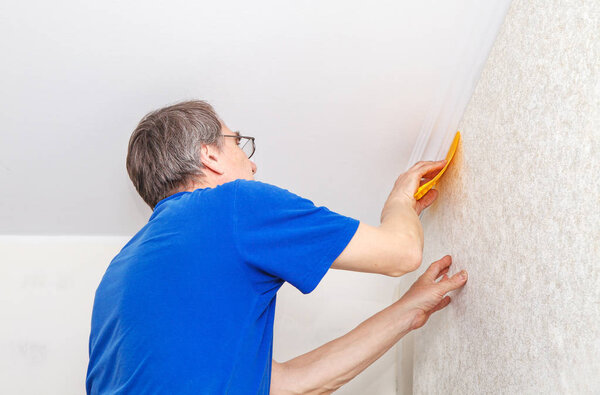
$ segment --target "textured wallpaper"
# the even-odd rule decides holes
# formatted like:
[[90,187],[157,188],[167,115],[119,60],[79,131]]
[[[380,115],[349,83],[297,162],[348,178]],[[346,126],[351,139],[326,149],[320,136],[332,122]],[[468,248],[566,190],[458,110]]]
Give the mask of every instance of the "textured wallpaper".
[[428,324],[414,333],[413,390],[414,394],[457,394],[600,393],[600,24],[600,1],[513,1],[459,128],[464,136],[454,162],[438,186],[441,198],[424,213],[425,251],[423,268],[448,253],[454,257],[453,273],[464,268],[469,271],[469,281],[465,288],[452,294],[453,302],[449,307],[433,316]]

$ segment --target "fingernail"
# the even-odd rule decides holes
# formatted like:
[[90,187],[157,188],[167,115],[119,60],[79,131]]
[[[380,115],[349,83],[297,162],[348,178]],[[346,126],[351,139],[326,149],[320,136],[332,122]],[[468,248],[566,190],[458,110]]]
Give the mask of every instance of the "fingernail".
[[467,277],[467,272],[464,270],[462,270],[460,275],[462,279],[466,279]]

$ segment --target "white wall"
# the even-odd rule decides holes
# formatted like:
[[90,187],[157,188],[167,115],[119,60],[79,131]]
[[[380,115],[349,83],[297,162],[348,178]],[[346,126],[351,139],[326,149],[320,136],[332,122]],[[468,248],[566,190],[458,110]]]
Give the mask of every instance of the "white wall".
[[424,264],[450,253],[454,259],[451,274],[466,268],[470,275],[466,286],[452,295],[453,301],[442,314],[434,315],[426,326],[414,333],[414,394],[600,394],[600,266],[598,262],[600,235],[600,22],[600,3],[596,1],[519,1],[513,2],[472,99],[459,126],[463,139],[452,164],[439,185],[440,197],[423,217],[425,236]]
[[0,286],[0,313],[2,317],[0,328],[0,394],[51,394],[72,395],[85,393],[85,380],[88,358],[88,342],[91,318],[91,311],[95,290],[108,264],[127,241],[123,237],[0,236],[1,263]]

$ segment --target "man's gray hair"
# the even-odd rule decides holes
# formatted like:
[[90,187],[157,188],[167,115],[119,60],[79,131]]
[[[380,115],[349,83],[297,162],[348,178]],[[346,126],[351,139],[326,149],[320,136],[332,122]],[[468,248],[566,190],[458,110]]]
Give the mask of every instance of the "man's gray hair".
[[178,103],[151,112],[144,116],[130,137],[126,162],[127,171],[137,191],[143,199],[153,210],[159,201],[179,191],[184,190],[194,182],[204,177],[204,166],[200,159],[200,149],[202,144],[214,145],[220,153],[224,147],[220,119],[211,105],[204,101],[193,100]]

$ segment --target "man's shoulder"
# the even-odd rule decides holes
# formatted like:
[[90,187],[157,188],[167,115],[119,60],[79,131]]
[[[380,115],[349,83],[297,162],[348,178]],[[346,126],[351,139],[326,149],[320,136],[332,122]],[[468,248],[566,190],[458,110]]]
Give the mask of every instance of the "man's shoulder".
[[233,184],[237,184],[237,188],[280,188],[275,185],[265,182],[257,180],[238,179],[233,182]]
[[255,180],[239,179],[235,181],[235,192],[238,199],[263,199],[267,200],[280,199],[303,199],[302,197],[285,188],[266,182]]
[[257,180],[238,179],[233,182],[235,188],[239,190],[240,189],[257,190],[255,191],[266,190],[284,191],[290,193],[288,189],[278,186],[274,184]]
[[233,201],[240,205],[241,203],[250,204],[255,208],[261,206],[270,206],[276,201],[294,199],[298,197],[288,190],[269,183],[255,180],[238,179],[218,185],[213,188],[198,189],[192,192],[190,201],[195,202],[201,202],[204,204],[211,201],[219,202],[222,204],[227,201]]

